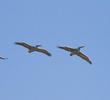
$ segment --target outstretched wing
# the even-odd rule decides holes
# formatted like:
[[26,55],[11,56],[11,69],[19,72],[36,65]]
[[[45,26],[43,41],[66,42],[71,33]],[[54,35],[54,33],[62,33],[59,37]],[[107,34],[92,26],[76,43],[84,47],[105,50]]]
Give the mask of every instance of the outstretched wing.
[[0,59],[4,60],[9,58],[5,58],[0,56]]
[[82,53],[81,52],[77,52],[76,55],[80,56],[82,58],[88,62],[88,63],[92,64],[92,63],[88,57]]
[[50,54],[47,50],[43,49],[39,49],[39,47],[36,51],[43,53],[49,56],[51,56],[51,52]]
[[67,51],[72,52],[74,51],[74,48],[68,47],[64,47],[58,46],[58,48],[63,49]]
[[32,47],[32,46],[26,43],[22,42],[15,42],[15,44],[23,46],[29,49],[33,48]]

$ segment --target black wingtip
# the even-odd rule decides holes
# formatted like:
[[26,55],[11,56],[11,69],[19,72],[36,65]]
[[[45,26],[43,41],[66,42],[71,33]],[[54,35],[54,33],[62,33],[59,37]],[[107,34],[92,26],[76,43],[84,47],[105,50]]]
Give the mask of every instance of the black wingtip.
[[50,53],[47,55],[51,57],[52,56]]
[[57,46],[57,48],[61,48],[62,50],[62,47],[61,46]]
[[89,64],[92,64],[91,60],[90,62],[89,60]]
[[3,60],[9,59],[7,58],[0,58]]
[[89,63],[92,64],[92,62]]
[[26,42],[14,42],[14,44],[19,44],[24,43]]

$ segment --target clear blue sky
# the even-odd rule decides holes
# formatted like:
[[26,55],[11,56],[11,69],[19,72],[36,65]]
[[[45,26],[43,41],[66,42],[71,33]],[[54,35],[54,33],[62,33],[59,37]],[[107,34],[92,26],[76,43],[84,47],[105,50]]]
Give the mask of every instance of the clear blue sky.
[[[1,0],[0,3],[0,57],[1,56],[10,58],[4,61],[0,60],[0,100],[110,100],[110,38],[110,0]],[[56,48],[56,46],[66,46],[77,47],[82,45],[86,46],[81,51],[87,55],[92,60],[93,64],[91,65],[77,56],[70,57],[68,52]],[[19,46],[14,44],[14,42],[22,42],[22,41],[26,42],[32,45],[42,44],[44,48],[48,50],[52,53],[52,57],[49,57],[43,54],[35,52],[31,54],[28,53],[26,48]]]

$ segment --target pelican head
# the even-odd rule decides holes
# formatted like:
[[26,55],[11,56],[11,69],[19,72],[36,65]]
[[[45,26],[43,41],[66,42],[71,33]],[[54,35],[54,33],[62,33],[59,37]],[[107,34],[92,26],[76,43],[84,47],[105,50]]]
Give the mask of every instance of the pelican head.
[[86,46],[81,46],[77,48],[79,49],[77,50],[81,50],[80,49],[85,47]]
[[77,47],[80,48],[84,48],[86,46],[79,46],[81,47]]
[[36,48],[39,47],[43,46],[41,45],[36,45]]

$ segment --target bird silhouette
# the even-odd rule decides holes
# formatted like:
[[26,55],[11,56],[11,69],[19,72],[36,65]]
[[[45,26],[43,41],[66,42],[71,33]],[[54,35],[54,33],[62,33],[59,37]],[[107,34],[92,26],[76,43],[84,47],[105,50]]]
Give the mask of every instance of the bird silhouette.
[[0,59],[4,60],[9,58],[5,58],[0,56]]
[[65,47],[58,46],[58,48],[63,49],[67,51],[71,52],[70,55],[71,56],[76,55],[87,61],[88,63],[92,64],[92,63],[88,57],[81,52],[80,51],[81,47],[82,48],[86,46],[81,46],[77,48]]
[[49,56],[51,56],[51,52],[50,54],[47,50],[39,48],[40,47],[42,46],[40,45],[32,46],[24,42],[15,42],[16,45],[20,45],[23,46],[28,49],[29,54],[30,53],[35,51],[43,53]]

